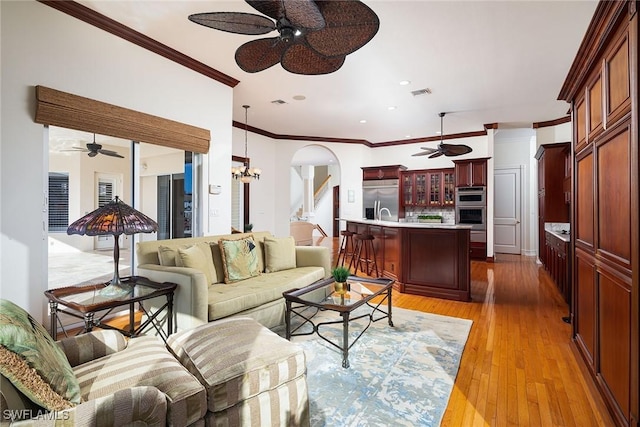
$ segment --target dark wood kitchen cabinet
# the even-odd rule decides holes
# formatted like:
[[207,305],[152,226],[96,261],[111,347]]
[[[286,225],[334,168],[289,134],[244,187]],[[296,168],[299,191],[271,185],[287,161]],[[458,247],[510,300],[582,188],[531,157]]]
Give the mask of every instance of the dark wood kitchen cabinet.
[[568,258],[569,250],[569,243],[562,240],[557,237],[552,233],[546,231],[545,236],[545,261],[544,265],[557,287],[566,302],[570,304],[571,297],[570,278],[570,258]]
[[395,179],[399,179],[401,171],[408,169],[402,165],[387,165],[389,166],[362,167],[364,181],[372,180]]
[[456,187],[481,186],[487,186],[487,158],[482,158],[480,159],[454,160],[455,168],[455,183]]
[[538,245],[540,261],[546,265],[546,253],[545,248],[546,244],[545,223],[569,223],[569,218],[570,206],[566,202],[566,195],[564,191],[565,177],[567,172],[566,159],[566,151],[570,143],[542,144],[537,151],[535,156],[538,166]]
[[573,179],[572,188],[572,260],[572,339],[617,426],[640,426],[640,212],[639,136],[640,96],[638,1],[599,1],[589,27],[561,90],[558,98],[570,102],[573,131],[572,152]]
[[400,182],[402,207],[453,207],[455,199],[455,176],[453,167],[445,169],[437,169],[406,171],[402,172]]

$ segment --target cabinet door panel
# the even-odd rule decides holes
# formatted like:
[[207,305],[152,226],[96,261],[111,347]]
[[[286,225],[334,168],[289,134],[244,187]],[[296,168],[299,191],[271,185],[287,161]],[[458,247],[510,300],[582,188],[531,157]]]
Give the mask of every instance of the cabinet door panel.
[[613,275],[600,274],[598,278],[599,288],[599,359],[600,373],[625,418],[628,418],[630,403],[630,391],[629,387],[631,351],[630,341],[631,335],[630,327],[631,323],[631,298],[630,289],[624,284],[618,282]]
[[628,128],[622,128],[620,132],[609,140],[597,147],[598,153],[597,159],[599,196],[598,205],[598,249],[619,258],[625,264],[630,266],[631,258],[631,224],[630,220],[631,198],[631,173],[629,165],[630,151],[630,133]]
[[487,186],[487,164],[486,159],[482,161],[473,161],[471,166],[472,180],[471,186]]
[[[629,62],[628,40],[625,34],[606,61],[608,93],[607,106],[607,114],[618,117],[628,110],[630,97]],[[608,121],[613,121],[615,117],[610,117]]]
[[596,132],[602,130],[602,83],[600,74],[598,74],[595,80],[589,89],[589,117],[590,139],[593,139]]
[[576,122],[575,126],[576,128],[576,135],[577,139],[576,148],[578,149],[583,146],[586,142],[587,128],[587,116],[586,105],[584,99],[583,99],[577,103],[575,108],[576,110],[575,118]]
[[594,178],[594,157],[592,152],[577,160],[576,173],[577,177],[576,182],[576,193],[575,197],[576,205],[576,222],[577,228],[576,238],[581,241],[592,247],[594,244],[594,196],[593,192]]
[[574,281],[575,291],[575,332],[584,353],[592,371],[595,370],[594,364],[596,323],[595,268],[593,260],[588,254],[580,250],[576,250],[576,276]]
[[397,280],[400,274],[400,230],[393,228],[385,227],[383,230],[384,238],[383,236],[384,246],[383,272],[385,277],[390,277]]

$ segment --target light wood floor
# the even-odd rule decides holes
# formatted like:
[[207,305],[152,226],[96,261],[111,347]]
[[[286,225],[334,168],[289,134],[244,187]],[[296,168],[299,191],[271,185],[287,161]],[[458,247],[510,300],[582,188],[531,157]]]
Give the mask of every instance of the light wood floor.
[[[398,293],[393,294],[393,306],[473,320],[473,324],[462,358],[452,394],[442,422],[442,427],[473,426],[614,426],[605,406],[583,365],[577,362],[579,356],[570,340],[571,326],[562,321],[562,317],[567,315],[568,309],[547,273],[532,257],[498,254],[494,263],[472,261],[472,302],[465,303]],[[337,245],[336,238],[320,238],[315,244],[329,247],[335,257]]]
[[[472,261],[472,302],[466,303],[397,293],[393,294],[393,306],[468,319],[474,321],[463,355],[453,391],[442,422],[442,427],[495,425],[500,426],[610,426],[614,425],[585,368],[577,362],[578,354],[570,341],[571,325],[562,322],[562,317],[568,315],[568,308],[548,275],[533,257],[498,254],[494,263]],[[336,253],[337,239],[324,239],[319,244],[330,248]]]

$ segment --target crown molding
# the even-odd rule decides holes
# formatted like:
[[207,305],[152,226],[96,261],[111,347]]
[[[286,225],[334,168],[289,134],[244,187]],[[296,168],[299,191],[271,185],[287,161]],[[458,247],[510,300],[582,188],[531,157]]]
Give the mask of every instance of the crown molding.
[[192,58],[153,39],[95,11],[81,4],[74,1],[38,0],[37,1],[103,30],[159,55],[192,70],[233,88],[239,83],[239,80],[227,75]]
[[531,126],[535,129],[546,127],[550,127],[570,122],[572,117],[568,116],[567,116],[553,120],[541,122],[534,122]]

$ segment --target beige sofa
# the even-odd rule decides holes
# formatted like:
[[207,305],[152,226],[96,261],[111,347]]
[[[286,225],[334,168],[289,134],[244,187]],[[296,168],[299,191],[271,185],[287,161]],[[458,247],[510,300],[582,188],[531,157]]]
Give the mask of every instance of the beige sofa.
[[[331,272],[330,251],[325,247],[310,247],[294,246],[293,237],[277,239],[268,232],[254,232],[176,239],[138,242],[136,249],[138,259],[137,274],[159,282],[171,282],[179,284],[174,296],[174,323],[176,330],[186,330],[215,320],[236,316],[251,317],[269,329],[284,324],[285,303],[281,292],[306,286],[329,276]],[[249,237],[253,239],[258,260],[259,275],[225,284],[225,262],[234,261],[224,257],[218,241],[245,239]],[[191,250],[197,245],[205,253],[210,251],[211,263],[205,268],[193,268],[194,262],[178,267],[180,256],[184,257],[187,250]],[[176,265],[160,265],[172,263],[165,260],[167,252],[177,259]],[[291,255],[292,259],[289,265],[281,260]],[[290,248],[290,249],[276,251],[271,248]],[[162,304],[160,300],[150,304]]]

